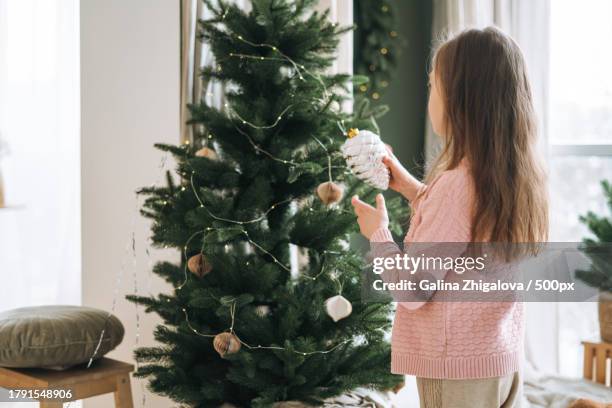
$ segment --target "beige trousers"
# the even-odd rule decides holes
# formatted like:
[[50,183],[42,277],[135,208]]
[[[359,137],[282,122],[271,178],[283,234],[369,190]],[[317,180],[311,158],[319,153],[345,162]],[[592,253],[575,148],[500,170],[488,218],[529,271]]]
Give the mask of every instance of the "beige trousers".
[[520,408],[522,396],[522,379],[520,374],[517,372],[501,377],[459,380],[417,378],[417,385],[421,408]]

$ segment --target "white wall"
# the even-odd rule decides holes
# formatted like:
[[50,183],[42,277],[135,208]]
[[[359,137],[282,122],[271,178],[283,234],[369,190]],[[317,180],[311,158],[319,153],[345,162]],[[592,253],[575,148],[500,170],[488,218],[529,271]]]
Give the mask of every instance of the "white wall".
[[[138,188],[155,182],[160,176],[159,164],[162,154],[152,147],[155,142],[178,143],[179,137],[179,2],[166,0],[81,0],[81,88],[82,154],[82,236],[83,254],[82,299],[84,305],[111,310],[116,276],[125,263],[115,313],[126,326],[126,336],[121,346],[109,356],[131,362],[135,343],[136,325],[135,306],[124,299],[125,294],[134,292],[134,279],[132,273],[136,270],[141,292],[157,293],[169,290],[163,281],[150,275],[148,261],[143,252],[149,228],[147,222],[138,216],[132,227],[136,207],[133,192]],[[141,310],[140,345],[153,345],[152,333],[157,320],[154,315],[145,315]],[[114,406],[111,395],[86,400],[85,406],[89,408]],[[170,402],[147,393],[146,407],[171,407]],[[133,230],[135,232],[138,257],[126,256],[125,249]],[[132,380],[135,406],[141,406],[141,380]]]

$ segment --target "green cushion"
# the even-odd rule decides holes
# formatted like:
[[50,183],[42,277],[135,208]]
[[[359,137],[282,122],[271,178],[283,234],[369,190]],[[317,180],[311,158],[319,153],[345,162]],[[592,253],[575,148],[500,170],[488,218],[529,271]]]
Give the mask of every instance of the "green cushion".
[[[0,313],[0,367],[33,367],[61,369],[89,361],[95,351],[95,359],[99,358],[119,345],[124,335],[124,329],[119,319],[107,312],[87,307],[73,306],[42,306],[21,308]],[[103,329],[104,335],[98,350],[96,351]]]

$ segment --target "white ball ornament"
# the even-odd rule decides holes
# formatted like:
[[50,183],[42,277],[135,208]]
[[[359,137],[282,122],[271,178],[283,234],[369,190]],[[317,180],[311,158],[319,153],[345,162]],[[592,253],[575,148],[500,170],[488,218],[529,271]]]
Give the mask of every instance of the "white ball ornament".
[[270,313],[270,307],[266,305],[260,305],[255,308],[255,312],[257,316],[262,318],[268,316]]
[[347,317],[352,313],[352,305],[347,299],[340,295],[337,295],[328,299],[327,299],[325,303],[327,314],[331,317],[334,322],[338,322],[338,321]]
[[354,175],[368,184],[378,189],[385,190],[388,188],[390,177],[389,170],[382,160],[387,154],[387,150],[384,144],[378,135],[370,131],[354,129],[350,129],[347,135],[349,137],[341,147],[342,154]]

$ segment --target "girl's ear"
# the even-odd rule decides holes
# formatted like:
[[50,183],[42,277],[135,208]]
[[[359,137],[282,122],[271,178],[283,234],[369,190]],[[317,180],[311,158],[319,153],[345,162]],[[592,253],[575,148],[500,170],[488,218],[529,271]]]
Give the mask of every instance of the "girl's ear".
[[430,87],[428,107],[428,111],[433,130],[437,134],[444,137],[446,133],[447,124],[442,87],[438,76],[433,70],[430,74]]

